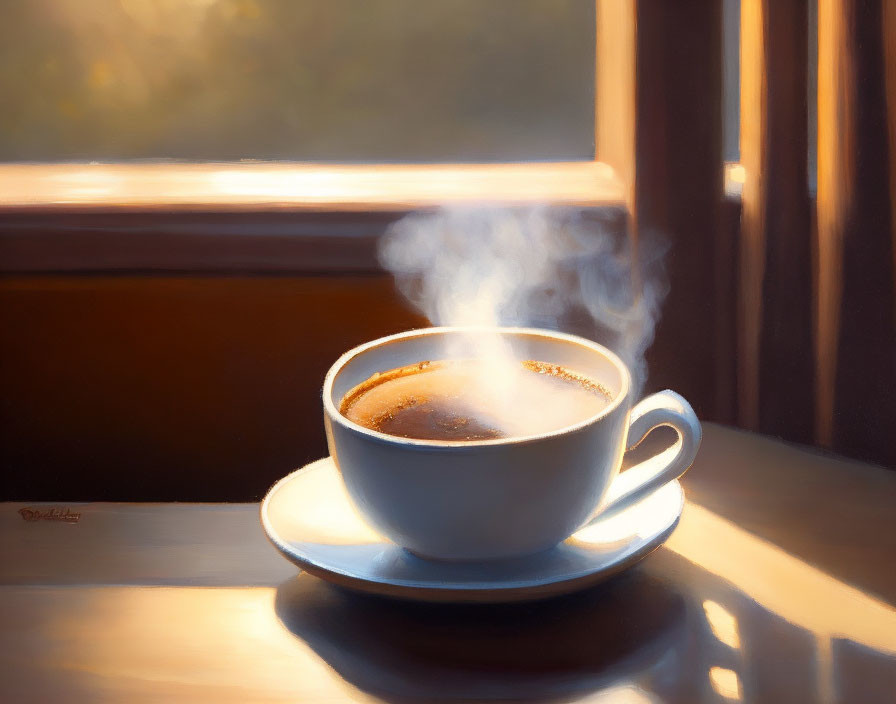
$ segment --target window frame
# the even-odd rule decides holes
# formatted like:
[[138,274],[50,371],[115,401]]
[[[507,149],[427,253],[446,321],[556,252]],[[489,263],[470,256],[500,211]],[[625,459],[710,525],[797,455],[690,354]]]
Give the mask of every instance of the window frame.
[[[0,273],[124,270],[172,270],[349,271],[378,269],[369,240],[406,212],[449,204],[495,203],[512,206],[543,204],[556,207],[636,213],[636,126],[637,0],[595,1],[595,155],[590,161],[469,164],[324,164],[264,162],[172,163],[9,163],[0,165]],[[725,167],[725,183],[729,198],[738,199],[742,171],[737,164]]]
[[[454,204],[496,203],[513,206],[541,204],[579,209],[621,209],[631,204],[634,101],[634,0],[606,3],[596,0],[595,157],[584,161],[469,164],[354,164],[340,165],[258,162],[180,163],[0,164],[0,273],[115,269],[204,268],[283,270],[299,267],[316,271],[376,268],[370,242],[388,223],[410,211]],[[619,62],[624,79],[599,71],[602,62]],[[221,249],[208,247],[211,235],[218,239]],[[155,238],[152,248],[145,242],[147,236]],[[338,247],[324,245],[331,236]]]

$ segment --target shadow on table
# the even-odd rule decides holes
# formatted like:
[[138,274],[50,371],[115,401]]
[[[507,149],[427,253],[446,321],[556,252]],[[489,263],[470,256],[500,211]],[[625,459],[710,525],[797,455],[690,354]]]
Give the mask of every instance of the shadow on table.
[[685,646],[685,600],[669,586],[637,569],[582,593],[540,602],[497,605],[453,605],[406,602],[350,592],[327,584],[304,573],[279,586],[274,607],[282,623],[309,646],[353,686],[391,701],[454,699],[556,699],[597,691],[647,676],[662,661],[669,665],[669,655]]

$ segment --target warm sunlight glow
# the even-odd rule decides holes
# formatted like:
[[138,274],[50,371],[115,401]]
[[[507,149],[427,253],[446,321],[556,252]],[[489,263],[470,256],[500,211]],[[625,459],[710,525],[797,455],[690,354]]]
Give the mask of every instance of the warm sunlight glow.
[[81,167],[64,175],[50,175],[47,180],[50,187],[65,192],[59,202],[71,203],[85,200],[102,199],[112,197],[119,193],[123,185],[122,179],[115,171],[93,169],[89,167]]
[[136,23],[143,32],[157,34],[175,34],[179,36],[194,36],[201,27],[208,11],[219,0],[120,0],[121,7],[129,18]]
[[[69,204],[89,206],[195,206],[293,208],[357,210],[381,210],[402,207],[415,208],[462,202],[547,203],[588,206],[621,204],[624,190],[610,167],[598,162],[434,165],[387,165],[325,166],[306,164],[236,162],[224,164],[0,164],[0,206],[24,207]],[[98,86],[114,79],[106,64],[98,63],[92,79]]]
[[76,598],[67,597],[66,613],[53,621],[52,631],[42,633],[49,643],[66,643],[66,647],[47,650],[52,666],[85,678],[117,683],[117,699],[128,700],[150,680],[159,700],[184,701],[195,699],[198,688],[210,688],[224,701],[238,701],[225,695],[233,688],[257,701],[357,701],[360,693],[341,679],[306,643],[292,634],[282,624],[274,610],[275,588],[154,588],[108,587],[79,592]]
[[[284,536],[300,536],[303,541],[313,541],[329,545],[348,544],[352,545],[375,544],[383,539],[363,520],[350,499],[338,471],[305,471],[301,481],[284,482],[278,490],[278,500],[270,504],[268,509]],[[310,496],[316,497],[315,501],[306,500]]]
[[737,673],[729,669],[717,667],[712,667],[709,672],[709,676],[710,682],[714,690],[720,695],[728,699],[737,700],[742,699],[742,690],[740,681]]
[[[582,543],[614,545],[626,542],[655,535],[663,530],[669,523],[669,517],[677,512],[680,504],[680,492],[674,484],[667,484],[630,509],[624,511],[610,518],[601,520],[596,523],[577,532],[571,540]],[[628,472],[623,472],[615,482],[621,482]]]
[[733,163],[728,165],[727,166],[727,176],[732,182],[744,184],[746,178],[746,173],[744,168],[741,164]]
[[724,182],[725,194],[730,198],[738,198],[742,195],[743,189],[746,179],[746,172],[744,166],[738,163],[726,163],[724,173]]
[[576,704],[655,704],[661,701],[633,683],[627,683],[614,686],[586,696],[584,698],[575,700]]
[[[607,193],[612,179],[612,171],[603,164],[584,163],[568,169],[569,165],[548,164],[510,165],[419,166],[383,165],[364,168],[357,167],[271,168],[267,170],[223,170],[213,176],[212,183],[227,195],[265,197],[277,200],[303,199],[328,202],[343,199],[346,187],[350,186],[353,195],[348,199],[374,203],[383,198],[418,201],[432,204],[486,198],[509,202],[562,198],[577,201],[594,197],[581,188],[590,180],[598,197]],[[565,193],[561,196],[557,188],[561,184]],[[541,174],[535,173],[540,167],[547,170]],[[597,180],[607,180],[602,186]]]
[[740,642],[739,631],[736,618],[727,610],[719,604],[713,601],[705,600],[703,603],[704,612],[711,629],[716,638],[729,647],[735,649],[740,649]]
[[884,653],[896,655],[896,608],[841,582],[820,570],[805,563],[769,542],[755,536],[700,506],[688,503],[678,528],[672,535],[666,546],[690,561],[734,585],[762,606],[794,624],[810,631],[819,637],[846,638]]

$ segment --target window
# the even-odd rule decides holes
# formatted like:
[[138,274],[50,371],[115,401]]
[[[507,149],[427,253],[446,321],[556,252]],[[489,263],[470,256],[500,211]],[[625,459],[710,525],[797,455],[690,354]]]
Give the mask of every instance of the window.
[[591,0],[453,0],[421,3],[416,0],[98,0],[18,0],[9,7],[0,35],[9,106],[0,115],[0,207],[181,207],[224,208],[401,209],[457,199],[530,200],[590,205],[620,202],[622,190],[611,169],[595,161],[595,3]]
[[470,162],[591,160],[594,154],[594,0],[375,0],[15,0],[6,6],[0,36],[4,92],[9,102],[0,115],[0,161],[117,161],[156,159],[196,161],[265,160],[347,162]]

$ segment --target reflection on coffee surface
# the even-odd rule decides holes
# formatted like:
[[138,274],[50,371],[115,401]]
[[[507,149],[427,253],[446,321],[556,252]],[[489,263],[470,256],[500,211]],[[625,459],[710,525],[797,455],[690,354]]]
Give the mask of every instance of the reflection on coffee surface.
[[377,373],[347,393],[340,403],[340,412],[349,419],[368,428],[400,437],[433,440],[471,441],[540,434],[557,430],[582,421],[600,412],[611,402],[612,396],[601,384],[585,376],[557,365],[534,361],[489,363],[479,360],[425,362]]

